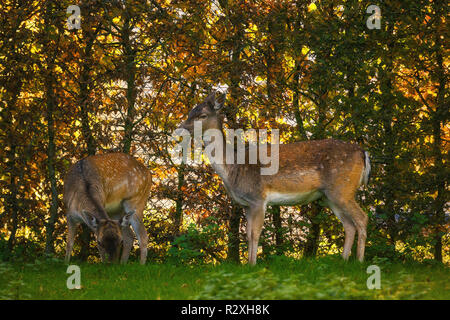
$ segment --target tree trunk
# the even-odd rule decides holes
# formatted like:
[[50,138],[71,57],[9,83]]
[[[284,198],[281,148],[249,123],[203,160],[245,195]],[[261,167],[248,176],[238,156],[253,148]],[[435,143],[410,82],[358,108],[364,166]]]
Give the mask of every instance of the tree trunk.
[[[277,22],[275,22],[271,16],[269,19],[267,32],[270,39],[270,42],[267,48],[266,57],[266,77],[268,105],[270,109],[275,104],[274,100],[275,90],[274,91],[275,82],[274,78],[276,79],[274,70],[274,66],[279,63],[278,54],[280,49],[278,43],[274,39],[274,28],[277,27],[273,25]],[[282,241],[281,222],[280,206],[272,206],[268,212],[270,212],[272,216],[272,220],[274,228],[274,233],[276,248],[276,254],[282,254]],[[271,116],[268,109],[266,117],[270,118]]]
[[17,181],[17,171],[16,164],[17,160],[16,153],[16,138],[14,134],[12,110],[16,110],[16,104],[22,88],[22,81],[19,79],[15,79],[9,83],[11,86],[6,93],[7,107],[3,110],[4,114],[2,117],[6,123],[10,124],[6,130],[7,139],[6,142],[10,145],[6,154],[8,159],[5,163],[9,177],[9,183],[8,187],[9,191],[5,198],[6,202],[5,207],[7,213],[10,217],[11,227],[10,235],[8,240],[6,258],[10,256],[13,250],[15,244],[16,234],[18,228],[19,210]]
[[16,146],[12,144],[8,153],[8,161],[7,166],[10,177],[9,190],[9,194],[6,199],[7,199],[7,209],[11,218],[11,229],[10,234],[7,245],[8,250],[7,257],[9,257],[13,250],[15,243],[15,239],[18,226],[18,215],[19,209],[17,197],[18,195],[18,190],[16,182],[17,175],[15,170],[16,158],[15,154],[16,152]]
[[[392,120],[394,116],[392,104],[395,103],[394,99],[392,79],[393,61],[392,52],[395,40],[390,40],[387,44],[387,51],[383,57],[384,69],[380,63],[379,68],[379,75],[380,83],[382,114],[380,114],[382,126],[384,131],[384,135],[388,140],[383,151],[386,159],[385,162],[385,181],[384,186],[385,200],[384,212],[387,217],[387,229],[392,247],[395,251],[395,247],[398,231],[396,226],[394,205],[395,197],[394,190],[396,183],[396,178],[395,159],[396,151],[395,151],[397,142],[393,131]],[[394,39],[392,23],[387,25],[387,33],[392,35],[391,39]]]
[[178,169],[177,171],[178,175],[177,196],[176,201],[176,205],[174,221],[174,237],[178,236],[180,234],[182,222],[183,220],[183,212],[182,208],[183,204],[183,193],[182,188],[184,184],[185,165],[181,164]]
[[122,32],[122,44],[125,55],[125,67],[127,78],[126,80],[127,84],[127,113],[124,126],[124,131],[123,146],[122,151],[129,154],[131,150],[131,146],[133,137],[134,127],[135,106],[136,96],[136,64],[135,60],[136,56],[136,53],[132,46],[130,35],[131,30],[129,13],[127,10],[124,25]]
[[284,252],[283,241],[282,223],[280,206],[272,206],[272,213],[273,223],[275,231],[275,254],[278,255],[283,255]]
[[233,204],[231,215],[229,221],[228,244],[228,248],[227,259],[232,262],[240,263],[240,225],[242,210],[242,208],[238,206]]
[[94,36],[86,31],[84,34],[89,37],[87,40],[86,46],[84,52],[83,63],[79,83],[79,94],[78,99],[80,107],[80,118],[82,126],[82,134],[87,146],[87,155],[94,155],[96,152],[96,147],[93,136],[89,120],[89,114],[88,107],[90,104],[89,94],[91,89],[89,85],[90,81],[90,75],[92,59],[92,49],[94,41]]
[[320,225],[320,221],[317,220],[321,210],[321,208],[317,203],[311,204],[310,220],[311,226],[309,229],[309,233],[307,237],[307,241],[305,245],[304,255],[308,257],[315,257],[317,253],[319,245],[320,233],[321,230]]
[[53,236],[58,210],[58,193],[55,169],[55,135],[54,120],[53,115],[56,104],[54,93],[54,80],[52,74],[53,66],[49,65],[46,83],[47,107],[47,132],[48,136],[47,159],[48,178],[50,182],[51,190],[50,216],[46,224],[46,238],[45,253],[52,253],[54,249],[53,242],[54,244],[54,236]]
[[[442,149],[442,139],[441,124],[447,119],[448,121],[448,107],[445,106],[445,95],[447,80],[446,82],[445,68],[443,63],[442,46],[440,34],[436,31],[435,40],[437,66],[438,92],[436,98],[436,111],[432,113],[433,140],[433,150],[434,164],[437,194],[435,201],[436,230],[435,235],[434,259],[440,262],[443,262],[442,247],[442,238],[444,234],[443,228],[445,224],[445,211],[444,209],[447,197],[446,180],[447,176],[446,172],[447,170],[443,161]],[[435,12],[443,11],[441,7],[438,7]]]
[[[230,73],[230,103],[224,112],[225,112],[230,127],[234,129],[236,128],[236,120],[237,106],[239,105],[240,95],[239,90],[242,71],[240,65],[240,59],[242,48],[242,42],[244,34],[239,13],[231,13],[228,9],[228,1],[222,0],[218,0],[221,6],[228,15],[228,19],[232,24],[235,31],[231,40],[234,45],[231,60],[232,70]],[[229,240],[228,247],[228,260],[235,262],[240,263],[240,254],[239,250],[240,244],[240,239],[239,235],[240,231],[240,221],[243,214],[243,208],[233,201],[231,203],[231,214],[229,222],[229,229],[228,236]]]
[[303,119],[300,111],[299,100],[300,97],[299,92],[299,84],[300,72],[301,66],[300,68],[300,63],[297,58],[295,68],[295,72],[293,78],[293,86],[294,90],[293,95],[293,108],[296,121],[297,125],[297,132],[298,140],[307,140],[307,135],[305,129],[304,130]]
[[[84,32],[84,34],[87,38],[86,46],[84,52],[83,63],[79,83],[79,95],[78,99],[80,107],[80,117],[82,128],[82,133],[86,146],[88,156],[95,155],[96,151],[96,145],[93,136],[89,120],[89,116],[88,105],[90,105],[89,101],[90,87],[90,75],[92,60],[92,49],[95,38],[95,33]],[[78,257],[81,261],[86,261],[90,252],[90,244],[92,237],[91,231],[85,224],[81,224],[82,231],[79,239],[81,247]]]
[[[57,106],[55,94],[55,89],[54,85],[56,82],[54,75],[56,49],[49,54],[49,55],[45,72],[45,78],[44,82],[45,86],[45,93],[47,113],[46,115],[47,125],[47,136],[48,140],[47,153],[47,172],[51,190],[50,213],[49,218],[46,223],[46,237],[45,252],[48,254],[53,253],[54,249],[54,235],[53,235],[58,212],[58,193],[55,168],[55,159],[56,155],[54,115],[54,111]],[[51,38],[49,26],[51,25],[52,14],[53,14],[51,5],[47,3],[44,21],[44,37],[47,37],[45,46],[52,47],[49,39]],[[54,46],[58,47],[58,43]]]

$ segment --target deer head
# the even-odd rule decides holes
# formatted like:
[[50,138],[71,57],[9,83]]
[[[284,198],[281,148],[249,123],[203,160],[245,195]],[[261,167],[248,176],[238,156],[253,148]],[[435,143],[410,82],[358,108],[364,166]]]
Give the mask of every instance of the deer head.
[[194,130],[194,122],[198,121],[201,122],[202,128],[202,133],[209,129],[222,129],[223,116],[221,112],[224,105],[225,99],[225,94],[220,93],[212,92],[204,101],[193,108],[189,113],[188,118],[178,127],[188,130],[192,134]]
[[86,224],[94,231],[96,237],[98,249],[107,255],[109,262],[116,262],[118,261],[123,241],[122,228],[129,227],[131,216],[136,212],[134,211],[124,216],[118,220],[108,219],[99,219],[93,214],[84,210],[83,209],[83,214],[85,217]]

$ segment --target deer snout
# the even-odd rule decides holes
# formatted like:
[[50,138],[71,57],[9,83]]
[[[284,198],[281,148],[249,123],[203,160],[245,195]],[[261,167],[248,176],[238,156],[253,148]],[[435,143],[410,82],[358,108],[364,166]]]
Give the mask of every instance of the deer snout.
[[175,132],[181,135],[183,135],[183,131],[186,130],[189,132],[190,132],[194,129],[193,128],[192,124],[188,123],[187,120],[185,120],[176,128]]
[[186,129],[185,126],[186,121],[184,121],[175,129],[177,130]]

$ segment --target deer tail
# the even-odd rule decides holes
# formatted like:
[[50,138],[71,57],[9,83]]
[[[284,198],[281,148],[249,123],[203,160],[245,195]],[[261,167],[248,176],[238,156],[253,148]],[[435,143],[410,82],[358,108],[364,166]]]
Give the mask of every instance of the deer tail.
[[369,179],[370,178],[371,166],[369,153],[368,151],[364,151],[364,169],[362,175],[362,182],[364,185],[368,185]]

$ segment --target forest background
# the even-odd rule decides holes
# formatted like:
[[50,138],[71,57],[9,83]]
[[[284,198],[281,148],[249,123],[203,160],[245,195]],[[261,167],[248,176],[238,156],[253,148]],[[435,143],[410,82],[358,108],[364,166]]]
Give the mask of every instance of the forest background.
[[[367,258],[380,257],[396,260],[435,260],[446,263],[450,262],[449,235],[448,144],[450,135],[448,78],[449,54],[448,2],[426,0],[347,1],[171,0],[125,1],[5,0],[0,3],[0,174],[0,260],[31,259],[44,254],[64,256],[66,227],[62,197],[63,179],[71,164],[89,155],[110,152],[124,152],[134,155],[152,171],[154,184],[145,214],[145,222],[149,235],[149,260],[194,263],[246,260],[245,221],[241,207],[231,201],[218,177],[208,165],[181,165],[172,162],[169,152],[174,142],[169,137],[190,110],[216,87],[227,91],[226,124],[229,128],[280,129],[282,143],[313,139],[335,138],[357,143],[370,153],[372,161],[371,181],[358,194],[358,200],[369,216]],[[341,223],[320,203],[299,207],[269,207],[262,237],[262,259],[275,255],[296,257],[330,255],[341,251],[344,233]],[[76,242],[75,252],[79,259],[96,261],[98,255],[91,235],[84,229]],[[366,11],[371,4],[379,7],[380,29],[367,21],[375,13]],[[80,28],[74,28],[73,11],[67,10],[72,4],[80,7]]]

